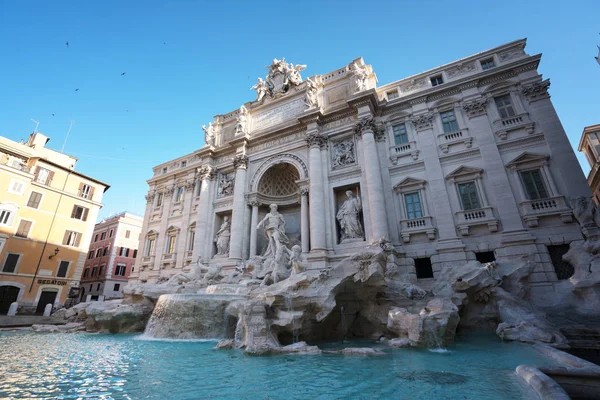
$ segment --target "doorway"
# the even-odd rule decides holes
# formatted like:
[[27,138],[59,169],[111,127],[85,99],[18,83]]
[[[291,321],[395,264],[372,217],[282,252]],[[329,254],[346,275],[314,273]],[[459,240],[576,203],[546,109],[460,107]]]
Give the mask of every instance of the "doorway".
[[39,299],[36,310],[36,314],[43,314],[45,308],[47,304],[52,304],[54,307],[54,302],[58,293],[55,291],[42,291],[42,292]]
[[0,315],[6,315],[8,312],[11,303],[17,301],[18,296],[19,292],[19,288],[15,286],[0,286]]

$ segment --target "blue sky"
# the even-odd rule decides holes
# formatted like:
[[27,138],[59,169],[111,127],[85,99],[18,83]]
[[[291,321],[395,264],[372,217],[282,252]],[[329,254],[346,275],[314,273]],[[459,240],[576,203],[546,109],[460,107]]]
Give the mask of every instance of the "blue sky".
[[[26,139],[35,126],[31,118],[40,122],[39,130],[52,138],[47,146],[60,151],[72,119],[75,123],[63,151],[79,158],[76,170],[109,183],[100,218],[126,209],[143,216],[147,186],[153,166],[196,150],[204,145],[201,127],[218,114],[229,112],[256,97],[249,89],[274,57],[309,66],[302,76],[327,73],[361,55],[374,69],[381,85],[520,38],[528,38],[528,54],[544,53],[538,72],[551,79],[551,97],[573,146],[577,146],[583,126],[600,123],[600,67],[593,58],[600,42],[600,1],[480,1],[476,2],[404,1],[367,2],[350,0],[342,2],[316,1],[292,2],[227,1],[206,3],[197,1],[4,1],[0,2],[0,135],[15,140]],[[589,168],[583,156],[578,156],[586,174]]]

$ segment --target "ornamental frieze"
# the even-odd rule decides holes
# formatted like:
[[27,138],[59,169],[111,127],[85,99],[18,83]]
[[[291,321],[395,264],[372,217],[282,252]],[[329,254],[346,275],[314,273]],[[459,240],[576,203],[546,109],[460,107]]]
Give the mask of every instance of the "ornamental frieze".
[[433,115],[432,111],[427,113],[412,117],[410,120],[413,125],[417,131],[421,130],[430,129],[433,127]]

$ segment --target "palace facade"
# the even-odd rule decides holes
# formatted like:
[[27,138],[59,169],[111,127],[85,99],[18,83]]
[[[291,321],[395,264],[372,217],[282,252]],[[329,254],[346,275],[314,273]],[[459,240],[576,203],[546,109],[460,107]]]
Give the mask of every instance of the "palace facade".
[[583,238],[569,206],[569,197],[592,195],[548,94],[550,83],[536,71],[541,57],[525,53],[526,40],[518,40],[379,87],[374,69],[360,57],[337,70],[303,80],[300,74],[306,67],[274,59],[264,80],[260,78],[255,86],[257,98],[228,113],[218,115],[204,128],[206,144],[200,149],[155,167],[149,185],[140,246],[141,252],[130,280],[158,283],[198,262],[232,267],[270,250],[268,228],[257,226],[275,203],[285,223],[286,247],[299,246],[309,269],[323,269],[383,238],[390,241],[401,255],[403,266],[424,288],[447,266],[475,259],[482,261],[528,259],[535,262],[533,301],[542,302],[553,295],[553,283],[569,277],[573,269],[561,259],[570,242]]

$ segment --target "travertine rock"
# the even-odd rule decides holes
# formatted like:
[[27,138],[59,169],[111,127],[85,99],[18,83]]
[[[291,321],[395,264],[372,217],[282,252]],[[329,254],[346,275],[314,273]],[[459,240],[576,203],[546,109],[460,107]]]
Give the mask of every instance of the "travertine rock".
[[126,304],[121,300],[110,300],[111,301],[85,303],[87,304],[83,310],[79,311],[79,315],[87,317],[86,326],[88,331],[94,331],[116,333],[142,332],[144,329],[153,309],[153,304],[149,301],[138,304]]

